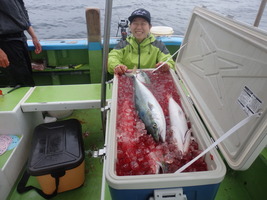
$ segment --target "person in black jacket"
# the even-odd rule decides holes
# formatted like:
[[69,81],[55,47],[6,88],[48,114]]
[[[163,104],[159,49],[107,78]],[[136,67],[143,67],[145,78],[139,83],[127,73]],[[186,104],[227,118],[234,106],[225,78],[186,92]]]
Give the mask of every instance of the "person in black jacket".
[[8,81],[8,85],[5,86],[11,86],[11,87],[19,85],[22,86],[33,86],[35,85],[34,81],[32,77],[32,72],[31,61],[29,56],[27,43],[27,39],[24,33],[25,29],[28,32],[32,39],[33,43],[35,47],[35,53],[39,54],[43,50],[40,43],[29,20],[29,16],[24,4],[23,0],[1,0],[0,5],[0,71],[4,74]]

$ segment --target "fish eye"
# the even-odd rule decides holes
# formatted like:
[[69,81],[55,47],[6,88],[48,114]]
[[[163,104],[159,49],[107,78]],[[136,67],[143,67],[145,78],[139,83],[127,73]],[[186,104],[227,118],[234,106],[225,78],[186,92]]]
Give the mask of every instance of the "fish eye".
[[157,128],[157,124],[155,122],[153,125],[153,128]]

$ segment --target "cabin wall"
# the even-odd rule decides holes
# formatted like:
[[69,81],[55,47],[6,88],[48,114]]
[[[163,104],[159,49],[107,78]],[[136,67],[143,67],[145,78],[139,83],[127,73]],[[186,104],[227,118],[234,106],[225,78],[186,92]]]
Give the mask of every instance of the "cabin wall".
[[31,137],[34,127],[41,123],[42,123],[42,115],[40,112],[30,113],[23,113],[20,107],[16,107],[13,111],[5,112],[0,112],[0,134],[6,134],[19,136],[20,140],[17,146],[13,149],[11,154],[7,157],[1,157],[1,163],[4,163],[0,170],[0,190],[1,198],[6,199],[9,193],[17,179],[28,158],[29,149],[31,142]]
[[32,62],[40,62],[38,61],[44,62],[44,60],[47,64],[47,67],[51,67],[51,68],[59,66],[66,66],[83,64],[87,64],[89,59],[88,56],[87,50],[85,49],[71,49],[67,50],[50,50],[44,51],[40,54],[35,54],[34,51],[30,51],[30,55],[32,60]]
[[[100,83],[102,74],[102,44],[89,43],[92,45],[88,45],[86,39],[75,39],[69,40],[47,40],[41,41],[43,51],[39,54],[34,54],[34,47],[31,41],[28,41],[30,57],[31,57],[33,68],[33,77],[37,86],[42,85],[57,85],[80,84]],[[165,43],[171,54],[175,53],[179,48],[182,42],[183,38],[179,37],[163,37],[158,39]],[[121,38],[111,38],[109,51],[111,51],[119,41]],[[0,86],[7,86],[7,79],[0,71]],[[107,74],[108,80],[113,78],[113,75]],[[175,60],[177,55],[172,58]]]
[[[90,74],[90,68],[88,62],[89,62],[88,53],[87,49],[69,49],[65,50],[50,50],[44,51],[38,55],[31,51],[30,52],[32,63],[40,63],[46,67],[44,70],[40,70],[34,69],[33,72],[33,77],[35,81],[36,85],[54,85],[77,84],[87,84],[91,83]],[[76,68],[74,67],[79,66]]]

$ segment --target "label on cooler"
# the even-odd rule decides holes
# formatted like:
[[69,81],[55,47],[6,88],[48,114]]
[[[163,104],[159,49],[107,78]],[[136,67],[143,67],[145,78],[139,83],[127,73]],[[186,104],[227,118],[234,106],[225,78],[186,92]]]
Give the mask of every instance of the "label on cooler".
[[241,105],[242,109],[246,112],[247,115],[255,114],[260,108],[263,102],[246,86],[245,86],[239,97],[237,101]]

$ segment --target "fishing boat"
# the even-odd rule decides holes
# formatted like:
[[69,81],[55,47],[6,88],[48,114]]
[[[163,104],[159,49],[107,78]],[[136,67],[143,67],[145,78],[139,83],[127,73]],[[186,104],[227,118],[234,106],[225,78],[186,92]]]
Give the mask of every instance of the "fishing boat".
[[[123,178],[112,182],[114,165],[109,159],[114,157],[116,145],[112,143],[114,136],[116,106],[117,78],[107,74],[107,54],[118,42],[121,38],[109,36],[112,1],[107,1],[106,5],[104,38],[101,38],[99,9],[89,7],[86,11],[88,34],[88,38],[80,39],[40,40],[44,51],[38,55],[33,54],[33,44],[28,41],[32,62],[35,67],[33,74],[36,83],[36,87],[0,88],[3,94],[0,98],[0,135],[15,135],[14,147],[0,156],[0,199],[16,200],[21,199],[44,199],[35,189],[24,193],[18,193],[17,188],[22,177],[27,169],[27,162],[31,153],[33,133],[39,125],[44,123],[45,115],[50,112],[50,120],[64,121],[70,119],[76,119],[80,122],[85,155],[85,180],[81,187],[59,193],[52,199],[128,199],[132,198],[144,200],[133,195],[140,190],[151,199],[197,199],[207,199],[206,195],[216,200],[235,199],[249,200],[256,199],[265,199],[265,189],[267,185],[267,158],[266,113],[266,94],[261,93],[266,85],[266,69],[267,39],[267,34],[255,28],[235,21],[231,19],[209,11],[205,8],[196,8],[193,12],[187,34],[183,36],[176,36],[166,33],[156,36],[165,43],[171,54],[175,54],[182,44],[187,44],[174,58],[177,65],[181,66],[182,72],[174,72],[173,75],[179,77],[178,85],[182,82],[181,90],[185,89],[184,99],[191,95],[187,103],[195,112],[195,116],[205,124],[200,126],[207,133],[216,132],[213,125],[204,123],[210,121],[205,116],[205,109],[195,109],[206,103],[197,101],[193,93],[201,95],[196,90],[204,88],[190,88],[192,83],[200,82],[209,75],[213,89],[219,87],[219,83],[224,81],[224,77],[233,78],[226,70],[233,71],[240,80],[247,81],[248,87],[238,89],[240,96],[233,97],[230,88],[224,88],[231,94],[227,97],[218,93],[209,100],[209,105],[213,105],[214,99],[218,98],[221,103],[228,99],[251,101],[253,96],[254,107],[260,108],[260,121],[253,121],[245,122],[241,125],[237,122],[248,115],[244,114],[237,117],[230,116],[233,122],[222,127],[232,130],[242,129],[241,126],[252,127],[254,131],[248,130],[249,133],[256,132],[261,134],[251,137],[246,133],[247,138],[241,141],[242,150],[231,149],[230,154],[234,151],[242,152],[246,151],[248,146],[253,149],[247,165],[238,161],[242,167],[229,163],[221,147],[228,145],[217,143],[215,148],[220,153],[208,154],[212,163],[216,158],[211,158],[216,154],[220,162],[220,166],[213,164],[208,170],[215,173],[213,178],[202,176],[207,183],[201,183],[202,179],[197,179],[198,174],[185,178],[192,186],[178,186],[174,183],[185,177],[175,174],[171,174],[166,178],[151,178],[151,183],[165,181],[177,176],[172,185],[165,188],[151,188],[143,191],[137,185],[146,182],[146,178],[137,179],[130,177],[128,182],[123,182]],[[182,66],[191,65],[206,75],[199,78]],[[242,67],[247,68],[247,63],[253,64],[257,71],[248,70],[250,75],[237,73]],[[30,176],[26,184],[40,189],[40,184],[35,176]],[[221,135],[209,136],[207,148],[219,140],[224,134],[222,130]],[[225,71],[224,76],[218,78],[219,71],[213,68],[210,63],[222,67]],[[231,109],[218,118],[224,123]],[[201,60],[201,56],[208,58],[202,66],[196,64]],[[251,103],[246,111],[244,106],[240,113],[244,112],[248,113],[252,108]],[[210,55],[219,51],[219,55],[215,61]],[[228,51],[217,48],[225,43]],[[237,48],[242,52],[234,52],[236,43],[241,45]],[[216,34],[223,40],[214,40],[211,36],[217,39]],[[239,142],[234,140],[235,146],[240,146]],[[130,185],[127,190],[121,185]],[[225,65],[221,66],[219,62],[223,60]],[[201,47],[199,41],[206,44]],[[239,128],[235,128],[234,124],[239,124]],[[203,53],[198,56],[198,49]],[[189,78],[189,82],[181,78]],[[257,143],[245,142],[252,140]],[[230,83],[240,84],[240,81]],[[208,92],[204,95],[214,94]],[[205,68],[205,64],[211,67]],[[216,113],[221,114],[220,109]],[[136,183],[133,187],[130,183]],[[219,172],[214,169],[220,168]],[[208,51],[211,46],[213,50]]]

